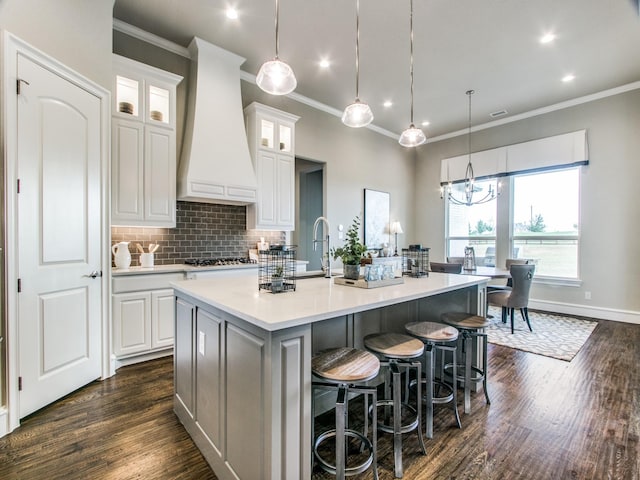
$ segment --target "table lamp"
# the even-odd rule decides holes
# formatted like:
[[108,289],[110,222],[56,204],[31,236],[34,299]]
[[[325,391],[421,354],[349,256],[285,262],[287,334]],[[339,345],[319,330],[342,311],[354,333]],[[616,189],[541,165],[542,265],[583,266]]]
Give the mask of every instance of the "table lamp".
[[398,236],[399,232],[400,234],[404,233],[400,223],[399,221],[393,221],[391,225],[390,232],[395,235],[395,247],[394,256],[398,256]]

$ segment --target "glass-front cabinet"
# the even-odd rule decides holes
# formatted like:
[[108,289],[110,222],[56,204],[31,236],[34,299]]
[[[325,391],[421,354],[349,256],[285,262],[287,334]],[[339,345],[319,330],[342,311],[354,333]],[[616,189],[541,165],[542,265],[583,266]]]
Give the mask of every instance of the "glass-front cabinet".
[[295,229],[295,124],[300,117],[254,102],[244,109],[249,148],[256,173],[258,185],[258,202],[254,205],[249,205],[247,209],[247,228],[254,229],[291,231]]
[[113,60],[114,75],[112,115],[112,225],[133,226],[175,227],[176,203],[176,140],[175,136],[176,88],[182,77],[155,68],[115,54]]

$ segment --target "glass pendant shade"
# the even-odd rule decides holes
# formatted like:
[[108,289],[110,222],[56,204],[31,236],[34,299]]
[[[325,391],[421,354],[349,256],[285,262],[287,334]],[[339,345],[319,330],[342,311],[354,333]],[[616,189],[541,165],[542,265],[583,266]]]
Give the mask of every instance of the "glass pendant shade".
[[264,91],[270,94],[277,95],[285,95],[295,90],[297,83],[293,70],[287,63],[276,58],[272,60],[265,62],[261,67],[257,75],[256,80],[257,85]]
[[400,145],[407,147],[416,147],[425,143],[427,138],[421,129],[415,127],[414,122],[414,91],[413,46],[414,42],[413,23],[413,0],[411,0],[410,3],[410,124],[409,128],[402,132],[398,140]]
[[399,141],[400,145],[407,147],[415,147],[424,144],[426,141],[426,137],[422,130],[418,128],[417,129],[412,123],[409,128],[402,132],[400,136]]
[[363,127],[371,123],[374,117],[372,112],[368,104],[361,102],[358,98],[356,101],[345,108],[342,117],[342,122],[347,126],[356,128]]

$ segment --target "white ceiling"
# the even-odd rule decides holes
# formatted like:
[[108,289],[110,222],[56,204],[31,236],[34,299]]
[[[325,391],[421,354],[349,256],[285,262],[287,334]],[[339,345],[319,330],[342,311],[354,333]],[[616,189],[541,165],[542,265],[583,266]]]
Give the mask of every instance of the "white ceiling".
[[[431,124],[423,128],[428,138],[467,128],[467,90],[474,88],[472,124],[477,125],[493,121],[489,113],[505,109],[511,116],[640,81],[640,19],[637,0],[414,0],[414,36],[415,124],[428,120]],[[355,0],[280,0],[280,58],[292,66],[298,80],[297,93],[339,110],[353,101],[355,96]],[[274,0],[116,0],[113,17],[186,47],[195,35],[248,59],[241,69],[255,75],[263,62],[272,58],[275,52]],[[409,0],[360,0],[360,98],[371,105],[375,118],[373,124],[398,134],[409,125]],[[552,44],[543,45],[538,42],[540,35],[551,31],[558,36]],[[237,20],[226,19],[225,10],[230,4],[240,12]],[[330,59],[331,66],[324,70],[317,65],[321,58]],[[570,72],[577,77],[572,83],[563,83],[560,79]],[[382,107],[385,99],[394,102],[391,108]]]

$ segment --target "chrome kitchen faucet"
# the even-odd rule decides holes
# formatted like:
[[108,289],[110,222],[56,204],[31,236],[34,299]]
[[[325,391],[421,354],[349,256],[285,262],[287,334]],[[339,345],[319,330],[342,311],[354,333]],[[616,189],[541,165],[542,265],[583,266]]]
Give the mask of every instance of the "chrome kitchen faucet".
[[[326,242],[326,265],[324,258],[324,252],[321,257],[321,267],[325,274],[325,278],[331,278],[330,250],[330,225],[328,219],[323,216],[320,216],[315,220],[313,230],[313,245],[314,251],[317,251],[317,244]],[[317,231],[318,227],[321,222],[325,224],[327,232],[325,240],[320,239],[319,241],[317,238]]]

